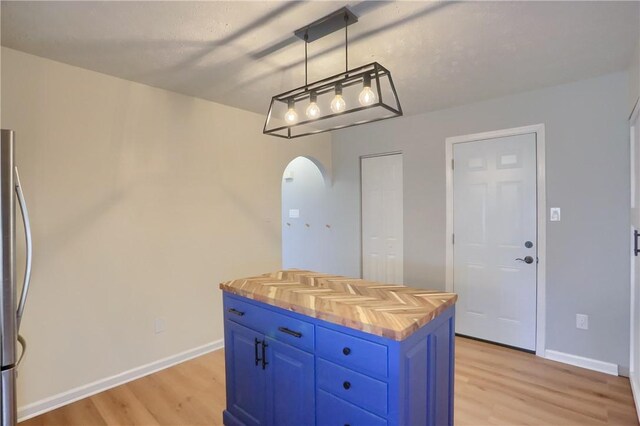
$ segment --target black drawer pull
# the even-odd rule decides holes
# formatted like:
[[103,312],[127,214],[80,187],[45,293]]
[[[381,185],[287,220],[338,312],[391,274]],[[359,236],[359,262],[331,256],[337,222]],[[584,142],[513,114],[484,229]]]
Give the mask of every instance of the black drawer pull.
[[286,334],[288,334],[297,338],[301,338],[302,337],[302,333],[295,331],[289,329],[285,327],[278,327],[278,330]]
[[256,367],[261,359],[258,354],[258,345],[262,342],[258,339],[256,338],[254,338],[254,344],[255,362]]
[[348,347],[344,347],[342,351],[345,356],[350,354],[351,353],[351,349]]
[[269,364],[266,360],[266,347],[268,347],[268,343],[267,345],[264,340],[261,342],[262,346],[262,359],[261,357],[262,364],[262,369],[265,370],[267,365]]
[[227,312],[232,313],[239,316],[244,316],[245,314],[245,312],[239,311],[233,308],[231,308],[227,310],[229,311]]
[[351,387],[351,383],[349,381],[345,381],[344,383],[343,381],[343,387],[345,390],[349,390]]

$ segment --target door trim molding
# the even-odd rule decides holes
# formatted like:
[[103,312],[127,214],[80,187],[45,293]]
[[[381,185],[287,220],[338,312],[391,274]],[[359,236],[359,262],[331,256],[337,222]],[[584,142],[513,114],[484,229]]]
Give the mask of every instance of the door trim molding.
[[453,292],[453,243],[452,239],[453,229],[453,171],[451,166],[453,158],[453,148],[454,144],[534,133],[536,137],[536,160],[537,164],[536,173],[537,183],[536,187],[537,193],[537,232],[538,254],[536,320],[536,346],[535,350],[537,356],[545,357],[546,347],[546,185],[545,162],[545,124],[537,124],[528,126],[450,137],[446,138],[445,145],[446,193],[446,224],[445,231],[446,253],[446,288],[447,292]]

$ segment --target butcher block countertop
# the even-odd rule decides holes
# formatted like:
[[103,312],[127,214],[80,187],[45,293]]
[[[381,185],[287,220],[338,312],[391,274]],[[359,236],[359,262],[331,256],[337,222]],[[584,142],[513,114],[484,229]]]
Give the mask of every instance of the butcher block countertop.
[[220,288],[224,291],[298,313],[373,334],[399,341],[404,340],[420,328],[431,321],[456,302],[457,294],[413,288],[401,285],[392,285],[301,270],[283,270],[254,277],[233,280],[221,283]]

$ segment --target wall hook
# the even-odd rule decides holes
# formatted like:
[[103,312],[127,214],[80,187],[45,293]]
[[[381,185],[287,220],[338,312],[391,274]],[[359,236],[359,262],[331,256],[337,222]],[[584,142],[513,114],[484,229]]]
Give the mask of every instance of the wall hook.
[[306,223],[305,225],[306,227],[310,227],[310,224]]
[[291,225],[288,221],[286,224],[287,226],[291,226]]
[[326,228],[331,228],[331,225],[327,224],[326,225],[325,224]]

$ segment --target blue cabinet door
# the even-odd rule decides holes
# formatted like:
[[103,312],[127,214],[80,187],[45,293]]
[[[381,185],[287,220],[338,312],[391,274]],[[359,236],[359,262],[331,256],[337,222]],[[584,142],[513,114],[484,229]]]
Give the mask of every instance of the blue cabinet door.
[[266,417],[265,379],[266,375],[261,362],[256,363],[256,355],[261,356],[261,343],[264,339],[264,335],[228,320],[225,323],[225,359],[226,363],[227,409],[236,419],[248,426],[264,425]]
[[276,426],[315,426],[314,369],[314,355],[267,337],[266,339],[268,364],[266,368],[267,380],[268,416],[269,420],[268,424]]

